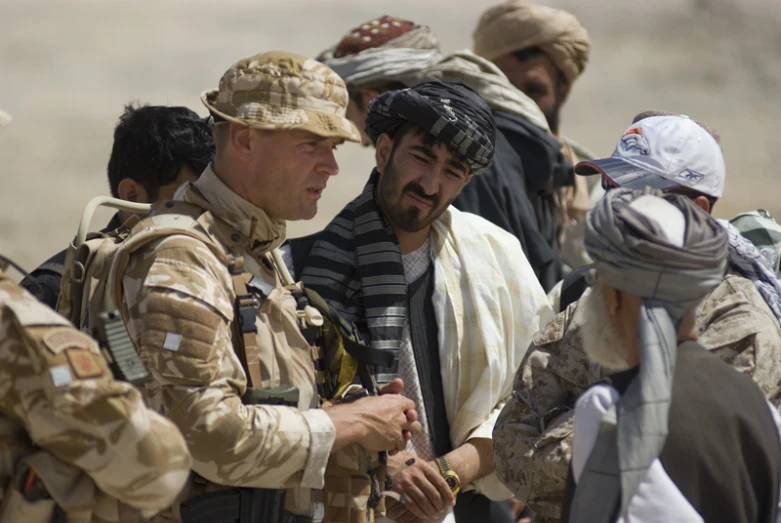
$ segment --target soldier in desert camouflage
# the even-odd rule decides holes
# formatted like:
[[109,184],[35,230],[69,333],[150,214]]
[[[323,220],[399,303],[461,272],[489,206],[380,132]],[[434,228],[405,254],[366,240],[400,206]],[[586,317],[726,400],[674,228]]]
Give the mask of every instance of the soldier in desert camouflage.
[[[582,298],[570,305],[537,334],[516,375],[513,396],[502,412],[494,430],[494,462],[498,476],[521,499],[525,499],[537,515],[535,521],[544,523],[559,521],[571,455],[574,401],[583,390],[604,377],[604,369],[590,362],[583,348],[582,335],[596,335],[601,326],[585,325],[583,319],[591,295],[587,292]],[[762,295],[761,286],[742,274],[744,262],[735,258],[734,236],[730,233],[730,265],[723,281],[696,308],[696,324],[700,343],[736,369],[752,377],[770,402],[777,407],[781,405],[781,331],[777,317],[773,310],[777,297]],[[688,182],[688,187],[661,180],[668,190],[686,195],[708,212],[721,193],[724,183],[723,159],[715,142],[711,161],[722,164],[697,183]],[[653,146],[660,147],[643,127],[644,122],[666,118],[686,118],[656,111],[639,114],[623,140],[632,141],[641,136]],[[624,186],[606,166],[603,177],[616,185]],[[718,133],[701,123],[712,136],[718,141]],[[702,130],[703,140],[711,138]],[[584,166],[580,164],[577,172],[584,172]],[[688,166],[699,172],[706,169]]]
[[[174,509],[160,520],[209,521],[200,506],[232,511],[219,521],[249,521],[247,511],[266,514],[251,521],[309,522],[322,520],[324,475],[331,454],[356,443],[371,451],[403,449],[411,433],[420,429],[412,401],[395,394],[364,398],[351,403],[320,409],[316,380],[317,350],[303,332],[317,323],[310,310],[296,305],[303,287],[285,281],[286,270],[274,251],[285,239],[285,220],[312,219],[328,179],[339,171],[332,151],[345,140],[360,141],[356,128],[344,117],[348,94],[341,79],[327,67],[311,59],[284,52],[268,52],[239,61],[224,74],[217,89],[205,92],[201,98],[215,119],[216,158],[196,182],[181,187],[174,200],[154,208],[151,215],[137,225],[126,242],[127,268],[117,271],[117,297],[139,353],[154,378],[145,391],[150,405],[176,423],[185,436],[193,458],[193,479]],[[256,391],[296,387],[297,399],[269,404],[250,404],[242,400],[250,387]],[[271,507],[273,495],[260,502],[247,501],[262,489],[288,489],[283,512]],[[397,380],[385,392],[399,392],[402,384]]]
[[[129,384],[115,380],[95,341],[72,327],[68,322],[12,281],[5,273],[5,259],[0,257],[0,429],[0,486],[2,493],[0,521],[33,523],[57,521],[90,522],[137,522],[152,516],[172,503],[187,481],[190,460],[185,442],[173,424],[158,414],[146,408],[138,391]],[[0,110],[0,128],[11,119]]]

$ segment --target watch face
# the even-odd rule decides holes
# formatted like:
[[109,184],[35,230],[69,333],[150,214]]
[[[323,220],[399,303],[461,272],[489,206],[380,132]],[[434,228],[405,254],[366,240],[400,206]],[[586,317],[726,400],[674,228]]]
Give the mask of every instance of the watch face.
[[448,486],[451,490],[451,491],[459,487],[458,482],[455,477],[451,476],[448,476],[444,478]]

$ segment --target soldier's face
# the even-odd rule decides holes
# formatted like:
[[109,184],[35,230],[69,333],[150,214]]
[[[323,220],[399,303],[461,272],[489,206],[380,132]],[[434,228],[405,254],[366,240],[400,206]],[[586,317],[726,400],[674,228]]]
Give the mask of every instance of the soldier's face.
[[318,203],[330,177],[338,174],[339,170],[334,154],[336,147],[345,141],[340,138],[325,138],[306,131],[294,130],[267,132],[252,130],[254,136],[248,163],[251,179],[247,181],[246,192],[250,201],[276,219],[292,220],[311,219],[316,215]]
[[393,142],[388,135],[381,135],[377,141],[377,167],[380,173],[376,194],[377,204],[394,227],[407,232],[416,232],[424,229],[436,220],[455,199],[472,177],[469,166],[454,154],[442,143],[437,141],[429,134],[413,130],[406,133],[394,147]]

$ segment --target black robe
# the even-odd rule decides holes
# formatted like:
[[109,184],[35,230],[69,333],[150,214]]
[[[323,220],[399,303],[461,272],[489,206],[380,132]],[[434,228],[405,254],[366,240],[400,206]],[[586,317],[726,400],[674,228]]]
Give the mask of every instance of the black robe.
[[493,111],[497,126],[495,153],[492,166],[484,173],[474,177],[453,203],[460,210],[479,215],[517,237],[542,286],[547,292],[563,277],[562,264],[559,253],[554,208],[554,190],[574,183],[572,166],[561,153],[561,144],[553,137],[522,118],[500,111]]
[[[758,386],[748,377],[738,372],[695,342],[683,342],[678,349],[669,416],[668,436],[659,457],[667,477],[707,523],[775,523],[781,477],[781,444],[777,427],[770,412],[770,407]],[[620,394],[624,393],[637,372],[637,368],[611,376],[608,381]],[[570,468],[561,521],[568,522],[572,500],[576,487]],[[665,499],[658,499],[658,504],[665,504]],[[603,381],[593,386],[605,386]]]

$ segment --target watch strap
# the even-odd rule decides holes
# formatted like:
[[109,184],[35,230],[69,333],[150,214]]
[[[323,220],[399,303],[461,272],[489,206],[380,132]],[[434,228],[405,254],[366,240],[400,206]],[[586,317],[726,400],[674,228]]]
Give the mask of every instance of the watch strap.
[[446,457],[442,456],[435,459],[435,460],[440,470],[440,473],[443,474],[447,472],[452,471],[449,461]]

